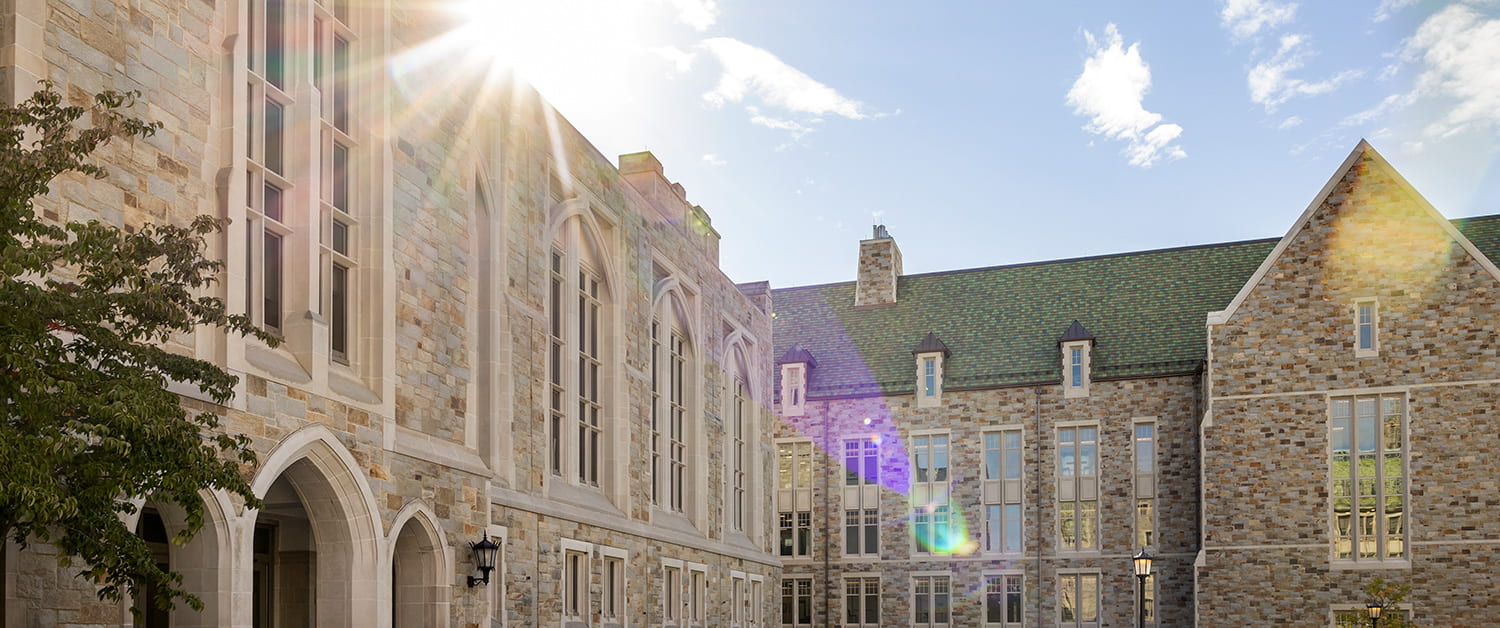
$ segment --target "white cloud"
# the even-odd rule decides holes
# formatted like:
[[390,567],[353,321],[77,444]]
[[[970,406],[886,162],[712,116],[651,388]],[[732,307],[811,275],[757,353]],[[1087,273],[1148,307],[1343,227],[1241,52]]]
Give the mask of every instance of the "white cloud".
[[723,73],[714,89],[702,96],[713,107],[740,102],[753,93],[764,105],[779,107],[792,112],[818,116],[832,114],[852,119],[867,119],[875,116],[860,102],[850,99],[784,62],[768,51],[727,37],[705,39],[702,45],[719,59],[723,66]]
[[696,57],[696,53],[686,52],[674,46],[669,45],[651,49],[651,51],[667,61],[673,66],[675,73],[679,74],[684,73],[691,69],[693,63]]
[[1373,22],[1382,22],[1390,18],[1394,13],[1414,4],[1418,0],[1382,0],[1376,11],[1372,19]]
[[1347,70],[1325,80],[1313,82],[1291,77],[1291,73],[1304,67],[1306,59],[1311,53],[1308,49],[1306,36],[1296,34],[1281,36],[1279,49],[1271,58],[1258,63],[1248,71],[1247,83],[1252,101],[1263,106],[1267,113],[1274,113],[1281,104],[1294,97],[1319,95],[1333,91],[1343,83],[1361,76],[1361,72],[1357,70]]
[[815,129],[793,120],[770,117],[762,114],[758,107],[745,107],[750,116],[750,123],[776,130],[788,131],[791,135],[793,140],[798,140]]
[[705,30],[716,23],[719,11],[716,0],[666,0],[677,10],[677,20],[700,32]]
[[1289,129],[1300,125],[1305,121],[1298,116],[1293,115],[1284,119],[1278,124],[1278,129]]
[[711,166],[720,167],[727,165],[727,161],[723,160],[713,153],[702,155],[702,161]]
[[1067,101],[1074,109],[1075,114],[1090,117],[1084,128],[1088,132],[1128,142],[1124,152],[1132,166],[1149,167],[1160,159],[1177,159],[1187,156],[1181,147],[1172,143],[1182,134],[1182,127],[1175,124],[1160,124],[1162,115],[1144,109],[1142,102],[1151,85],[1150,68],[1140,56],[1138,43],[1126,48],[1116,26],[1112,23],[1107,25],[1101,39],[1084,31],[1090,57],[1085,61],[1083,71],[1067,93]]
[[1435,99],[1443,103],[1437,110],[1445,112],[1422,131],[1427,138],[1447,137],[1464,130],[1489,128],[1500,129],[1500,18],[1485,18],[1466,5],[1452,5],[1430,16],[1407,42],[1406,56],[1422,61],[1423,68],[1410,98]]
[[1250,39],[1262,30],[1291,22],[1295,15],[1297,4],[1292,2],[1276,2],[1272,0],[1225,0],[1220,15],[1222,25],[1238,39]]

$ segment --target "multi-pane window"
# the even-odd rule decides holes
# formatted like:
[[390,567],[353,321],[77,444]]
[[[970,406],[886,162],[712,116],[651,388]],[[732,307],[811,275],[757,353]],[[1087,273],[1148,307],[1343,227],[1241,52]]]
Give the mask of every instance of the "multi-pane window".
[[285,6],[281,0],[249,3],[247,24],[246,145],[246,310],[252,320],[273,334],[282,334],[286,306],[284,271],[287,261],[286,243],[292,234],[284,202],[293,186],[286,158],[287,134],[287,111],[294,103],[286,88],[286,32],[288,28]]
[[949,489],[949,437],[945,434],[913,436],[912,441],[913,458],[912,493],[913,527],[916,538],[916,552],[921,553],[943,553],[951,551],[954,538],[951,507],[948,499]]
[[1378,317],[1377,302],[1372,299],[1355,302],[1355,333],[1356,353],[1361,356],[1374,355],[1378,352]]
[[356,147],[349,95],[352,45],[356,38],[344,1],[317,0],[314,5],[311,35],[313,39],[313,80],[318,96],[319,144],[323,161],[320,165],[324,183],[320,191],[322,224],[329,235],[323,240],[322,255],[327,274],[327,304],[329,317],[329,350],[332,358],[346,364],[349,360],[352,327],[351,310],[353,285],[350,280],[358,264],[351,244],[359,221],[353,208],[355,187],[351,181],[352,161]]
[[563,474],[563,430],[566,419],[564,365],[565,357],[564,296],[565,284],[563,272],[563,255],[560,250],[555,249],[550,253],[549,272],[548,317],[549,326],[548,343],[549,416],[548,421],[548,466],[553,475]]
[[1138,586],[1142,587],[1140,594],[1140,602],[1143,603],[1141,616],[1145,626],[1154,626],[1157,624],[1156,591],[1156,574],[1147,575],[1142,584],[1138,579]]
[[937,385],[936,362],[936,358],[925,358],[923,361],[923,374],[922,385],[923,395],[927,397],[934,397],[937,393]]
[[879,442],[876,437],[844,440],[845,487],[844,492],[845,526],[845,555],[879,555]]
[[1403,394],[1362,396],[1331,399],[1331,437],[1333,484],[1332,502],[1334,557],[1340,560],[1368,560],[1401,559],[1406,557],[1405,529],[1406,484],[1405,479],[1405,400]]
[[1018,428],[1000,431],[990,431],[983,434],[984,455],[983,496],[983,513],[984,517],[983,548],[986,552],[1014,553],[1022,551],[1022,483],[1021,479],[1022,459],[1021,432]]
[[625,559],[621,556],[606,556],[603,561],[603,565],[601,593],[601,614],[604,625],[624,625],[626,616],[625,595],[626,590],[625,581]]
[[984,623],[985,628],[1021,628],[1023,614],[1022,598],[1023,590],[1023,576],[1019,574],[985,574]]
[[1156,465],[1157,438],[1155,423],[1142,422],[1134,424],[1134,484],[1135,490],[1134,513],[1135,546],[1142,548],[1156,545],[1157,540],[1155,535],[1156,509]]
[[1095,573],[1064,573],[1059,575],[1058,609],[1059,625],[1064,628],[1098,628],[1100,624],[1099,614],[1100,602],[1099,575]]
[[664,627],[675,627],[680,626],[683,619],[682,585],[682,570],[680,566],[666,565],[663,570],[662,588],[663,622]]
[[708,592],[706,572],[703,568],[692,568],[689,572],[688,613],[689,625],[695,628],[701,628],[705,626],[707,611],[707,602]]
[[812,580],[808,578],[783,578],[782,582],[781,625],[786,626],[812,626]]
[[786,416],[802,416],[804,411],[806,380],[806,373],[804,364],[783,364],[782,369],[782,414]]
[[1083,384],[1083,349],[1078,347],[1073,347],[1069,351],[1070,386],[1075,387],[1081,387]]
[[785,557],[809,557],[811,553],[811,534],[812,444],[806,441],[778,444],[778,523],[779,555]]
[[1059,470],[1058,490],[1059,509],[1059,545],[1062,550],[1098,550],[1098,458],[1097,427],[1089,426],[1062,427],[1058,431]]
[[563,614],[567,623],[585,621],[589,614],[589,605],[588,592],[590,575],[589,571],[588,556],[585,552],[565,550],[564,567]]
[[937,628],[947,626],[951,619],[951,596],[949,576],[914,576],[913,581],[913,598],[912,602],[914,626],[925,628]]
[[751,410],[747,398],[745,381],[737,377],[734,382],[734,392],[732,401],[730,435],[731,439],[730,446],[730,522],[732,530],[745,531],[746,467],[749,453],[747,447],[747,413]]
[[[580,223],[576,219],[566,224],[548,258],[547,333],[548,380],[547,417],[547,465],[551,474],[583,486],[600,486],[602,466],[609,444],[603,439],[605,415],[605,347],[602,334],[604,324],[606,287],[594,264],[594,256],[587,247],[578,245],[582,240]],[[572,242],[573,248],[565,248],[560,242]]]
[[879,577],[847,577],[845,581],[845,619],[844,626],[847,628],[869,626],[879,626],[880,620],[879,600],[880,596]]
[[601,309],[599,276],[581,264],[578,271],[577,318],[577,428],[578,433],[575,454],[577,458],[578,479],[581,484],[598,486],[602,427],[601,422],[602,406],[601,402],[600,315]]
[[743,628],[748,620],[749,614],[749,592],[745,575],[741,572],[731,572],[730,601],[730,628]]
[[687,408],[690,371],[688,367],[689,345],[686,334],[675,319],[677,315],[670,305],[664,315],[674,318],[654,318],[652,325],[652,462],[653,502],[666,509],[677,512],[683,512],[687,495],[685,484],[689,479],[687,472]]
[[759,628],[761,625],[761,620],[764,604],[764,580],[756,579],[751,581],[750,585],[749,608],[746,615],[748,628]]

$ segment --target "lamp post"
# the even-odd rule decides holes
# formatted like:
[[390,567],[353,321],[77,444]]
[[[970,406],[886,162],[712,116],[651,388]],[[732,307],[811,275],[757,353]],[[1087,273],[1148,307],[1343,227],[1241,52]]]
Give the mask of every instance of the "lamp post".
[[1133,557],[1134,571],[1138,581],[1138,606],[1137,628],[1144,628],[1145,616],[1145,595],[1146,579],[1151,575],[1153,558],[1143,549]]
[[1383,604],[1377,601],[1373,601],[1366,605],[1371,628],[1377,628],[1378,626],[1379,620],[1383,612],[1384,606]]
[[470,588],[474,587],[478,584],[489,584],[491,572],[494,568],[499,545],[490,540],[486,533],[480,542],[470,544],[476,566],[482,572],[482,578],[468,577],[467,583]]

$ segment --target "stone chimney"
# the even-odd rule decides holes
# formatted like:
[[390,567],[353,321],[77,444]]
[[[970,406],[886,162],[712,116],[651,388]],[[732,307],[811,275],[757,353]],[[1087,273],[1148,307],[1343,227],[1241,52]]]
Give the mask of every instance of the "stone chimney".
[[903,273],[901,252],[895,241],[889,234],[884,225],[874,225],[872,238],[860,242],[855,303],[856,307],[889,305],[897,302],[897,279]]

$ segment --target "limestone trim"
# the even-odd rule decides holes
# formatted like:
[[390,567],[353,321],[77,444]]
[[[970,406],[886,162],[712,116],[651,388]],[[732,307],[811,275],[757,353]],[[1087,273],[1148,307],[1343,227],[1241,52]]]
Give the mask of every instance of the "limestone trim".
[[915,395],[917,408],[933,408],[942,406],[942,401],[944,366],[944,354],[940,351],[919,353],[915,355]]
[[491,488],[490,496],[492,503],[503,507],[545,516],[553,517],[686,548],[700,550],[724,557],[743,560],[771,567],[778,567],[780,562],[769,554],[709,540],[703,536],[680,532],[646,522],[631,519],[620,514],[602,512],[596,509],[582,507],[550,500],[538,500],[534,495],[496,486]]
[[1421,389],[1466,386],[1477,386],[1500,385],[1500,379],[1484,379],[1482,380],[1464,380],[1448,382],[1427,382],[1408,384],[1399,386],[1335,389],[1325,389],[1224,396],[1210,398],[1214,401],[1247,400],[1286,397],[1321,395],[1326,396],[1341,396],[1383,394],[1397,394]]
[[[508,527],[494,524],[486,525],[485,534],[501,548],[497,555],[497,561],[492,574],[486,602],[488,606],[488,616],[502,628],[508,625],[507,605],[508,595],[507,578],[508,557]],[[477,569],[470,570],[477,573]]]
[[1446,219],[1395,169],[1366,140],[1361,139],[1355,147],[1316,195],[1299,217],[1225,309],[1207,314],[1207,325],[1211,326],[1226,323],[1264,278],[1274,264],[1281,257],[1315,212],[1321,207],[1349,170],[1368,154],[1375,163],[1387,171],[1400,189],[1435,221],[1452,240],[1456,242],[1483,268],[1496,280],[1500,282],[1500,269],[1482,253]]
[[1500,539],[1453,539],[1449,540],[1437,540],[1411,541],[1410,545],[1429,546],[1458,545],[1500,545]]
[[1064,399],[1085,398],[1090,395],[1090,384],[1093,378],[1091,371],[1091,351],[1093,340],[1081,340],[1062,343],[1060,351]]
[[422,432],[401,426],[394,426],[393,430],[388,431],[386,450],[482,477],[488,477],[491,472],[483,460],[472,449],[445,439],[429,435]]
[[[1378,357],[1380,353],[1380,317],[1379,300],[1374,296],[1355,298],[1352,303],[1352,317],[1353,343],[1356,358]],[[1361,347],[1362,334],[1361,325],[1366,324],[1362,319],[1362,309],[1368,305],[1371,309],[1370,331],[1370,344],[1369,348]]]
[[[421,623],[437,628],[448,627],[450,618],[449,601],[452,597],[451,590],[455,576],[453,550],[433,510],[424,500],[409,500],[394,517],[385,538],[384,558],[396,586],[401,586],[411,575],[403,572],[413,567],[407,566],[398,572],[396,563],[401,553],[400,540],[409,525],[415,525],[414,531],[420,534],[418,543],[426,543],[415,548],[420,556],[434,559],[416,579],[423,590],[418,603],[425,608],[420,609]],[[401,618],[410,618],[404,612]],[[393,623],[399,620],[395,617],[391,617]]]

